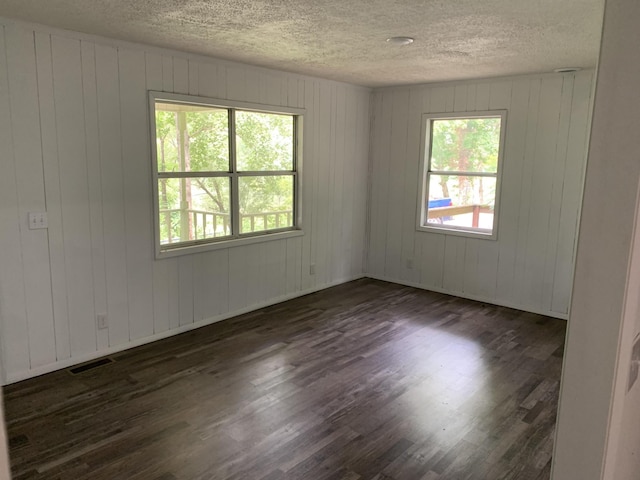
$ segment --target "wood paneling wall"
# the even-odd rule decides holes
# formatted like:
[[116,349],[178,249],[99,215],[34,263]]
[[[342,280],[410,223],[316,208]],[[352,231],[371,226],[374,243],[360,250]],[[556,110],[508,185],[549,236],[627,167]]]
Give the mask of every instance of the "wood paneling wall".
[[[0,20],[0,307],[4,381],[14,381],[159,338],[244,311],[362,276],[365,250],[370,91],[363,88],[249,66]],[[153,250],[150,142],[147,89],[268,104],[304,108],[303,211],[304,236],[154,261]],[[49,230],[28,230],[28,212],[48,212]],[[96,314],[107,313],[109,330],[96,330]]]
[[[367,274],[374,277],[559,317],[566,319],[572,285],[576,234],[583,182],[593,77],[592,71],[575,74],[527,76],[505,79],[376,90],[372,102],[370,228]],[[480,111],[505,108],[508,112],[497,241],[416,231],[421,115],[430,112]]]
[[[0,310],[4,381],[14,381],[169,335],[366,274],[379,278],[566,318],[571,289],[592,90],[592,72],[385,89],[374,91],[344,84],[0,19]],[[149,89],[307,109],[304,121],[303,196],[304,236],[160,260],[153,259],[150,146],[146,93]],[[498,241],[491,241],[415,231],[421,113],[482,110],[508,109]],[[48,230],[28,230],[27,212],[48,211]],[[95,318],[98,313],[108,314],[109,329],[97,331]]]

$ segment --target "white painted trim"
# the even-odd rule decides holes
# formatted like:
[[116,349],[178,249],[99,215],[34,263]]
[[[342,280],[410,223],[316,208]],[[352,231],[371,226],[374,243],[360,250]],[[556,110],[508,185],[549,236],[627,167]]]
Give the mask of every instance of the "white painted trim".
[[190,95],[159,91],[151,90],[148,93],[149,97],[150,111],[155,113],[155,101],[170,103],[174,103],[190,105],[204,105],[208,107],[224,109],[233,109],[251,112],[259,112],[275,114],[283,114],[295,116],[301,116],[306,114],[306,109],[283,106],[241,101],[214,98],[198,95]]
[[49,373],[100,358],[183,333],[263,308],[339,285],[367,277],[363,274],[341,279],[319,286],[285,295],[217,316],[206,319],[147,337],[135,340],[123,345],[112,347],[81,356],[68,358],[53,364],[46,365],[26,371],[9,374],[1,385],[6,385]]
[[369,266],[371,231],[371,221],[373,198],[373,186],[374,164],[373,160],[374,142],[374,138],[372,134],[375,124],[375,107],[374,103],[375,95],[369,94],[369,119],[368,126],[369,138],[368,142],[366,182],[367,186],[365,213],[365,231],[363,255],[363,270],[368,272]]
[[631,354],[636,337],[635,326],[635,321],[638,311],[638,298],[637,294],[638,282],[638,275],[633,273],[638,272],[638,266],[640,262],[640,232],[639,228],[640,204],[640,187],[639,185],[636,201],[631,247],[626,275],[622,314],[622,321],[617,340],[617,350],[619,354],[616,358],[613,371],[614,381],[611,396],[608,420],[609,427],[606,433],[605,444],[605,452],[603,462],[603,478],[615,478],[618,457],[620,445],[620,434],[615,436],[614,432],[622,432],[624,419],[626,397],[632,389],[628,389],[629,370],[632,362]]
[[81,356],[68,358],[53,364],[45,365],[31,370],[8,374],[6,379],[2,380],[2,385],[6,385],[49,373],[120,352],[143,345],[167,338],[247,313],[286,301],[320,291],[334,286],[364,278],[368,278],[435,292],[515,309],[531,313],[543,315],[567,321],[567,315],[554,312],[542,311],[506,302],[498,302],[493,299],[484,298],[480,296],[469,295],[459,292],[452,292],[434,287],[429,287],[413,282],[401,281],[383,276],[367,274],[360,274],[319,286],[278,297],[273,299],[214,317],[208,318],[192,324],[181,326],[177,328],[150,336],[132,341],[124,345],[112,347]]
[[596,65],[593,78],[588,110],[589,112],[586,130],[584,149],[584,161],[581,173],[583,179],[580,190],[580,200],[577,215],[577,221],[573,245],[573,251],[574,257],[572,263],[571,276],[572,280],[568,300],[568,311],[567,318],[569,318],[571,311],[575,280],[576,262],[576,258],[578,245],[578,241],[580,234],[580,227],[584,202],[584,190],[586,179],[586,174],[591,135],[592,135],[592,122],[595,103],[595,98],[597,82],[598,69]]
[[367,274],[364,277],[420,289],[467,299],[518,310],[525,312],[537,314],[559,319],[564,320],[568,320],[568,315],[550,311],[545,311],[529,307],[508,302],[502,302],[490,298],[474,295],[470,295],[463,292],[454,291],[448,291],[442,288],[427,286],[414,282],[410,282],[387,277],[378,275]]
[[[452,235],[496,241],[498,237],[498,225],[500,213],[500,196],[506,139],[507,121],[507,109],[497,109],[495,110],[433,113],[423,113],[421,124],[421,137],[419,171],[418,200],[416,231]],[[467,175],[492,178],[496,179],[494,206],[493,226],[490,232],[479,229],[423,223],[428,211],[426,207],[429,196],[429,184],[428,180],[429,173],[436,174],[446,173],[431,170],[431,153],[433,140],[432,135],[432,124],[434,120],[497,118],[501,119],[497,164],[495,174],[482,172],[459,172]],[[452,174],[457,172],[446,172]]]
[[[161,259],[193,254],[222,249],[239,247],[241,246],[271,241],[299,237],[305,234],[303,230],[299,229],[293,229],[285,231],[273,231],[256,235],[230,238],[232,239],[207,242],[200,244],[193,244],[164,250],[160,250],[156,241],[156,259],[161,261]],[[157,216],[154,212],[154,216],[157,222]]]
[[[192,95],[178,94],[153,90],[148,90],[149,114],[149,132],[150,138],[154,239],[155,259],[161,259],[258,243],[265,241],[278,240],[303,236],[301,211],[302,183],[300,172],[303,162],[302,142],[298,140],[304,136],[302,120],[307,109],[228,100]],[[181,246],[173,248],[162,245],[160,239],[159,199],[158,182],[161,174],[158,170],[156,126],[156,104],[162,102],[192,105],[203,105],[213,108],[220,108],[230,112],[228,132],[230,142],[229,161],[230,172],[202,172],[203,176],[211,178],[219,176],[230,179],[232,236],[217,239],[209,238],[189,243],[181,242]],[[294,225],[289,228],[240,235],[240,210],[238,196],[238,172],[236,163],[235,118],[235,110],[288,115],[293,118],[293,144],[294,152],[291,171],[271,171],[241,172],[245,174],[278,175],[292,176],[294,185],[293,212]],[[173,175],[165,178],[179,178]],[[178,172],[184,174],[188,172]]]

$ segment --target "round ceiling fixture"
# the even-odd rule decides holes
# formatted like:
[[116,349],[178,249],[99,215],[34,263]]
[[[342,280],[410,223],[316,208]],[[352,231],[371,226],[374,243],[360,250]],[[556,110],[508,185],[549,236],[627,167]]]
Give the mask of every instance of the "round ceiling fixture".
[[387,42],[394,45],[408,45],[414,42],[414,38],[406,36],[396,36],[392,37],[386,39]]
[[578,67],[563,67],[561,68],[557,68],[553,70],[556,73],[567,73],[576,72],[582,70],[582,68]]

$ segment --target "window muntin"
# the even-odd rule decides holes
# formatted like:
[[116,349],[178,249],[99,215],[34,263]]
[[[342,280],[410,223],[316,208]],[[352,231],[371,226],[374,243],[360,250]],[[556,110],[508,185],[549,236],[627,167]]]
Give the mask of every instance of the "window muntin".
[[227,104],[207,98],[150,92],[152,123],[151,128],[154,155],[156,247],[157,254],[180,251],[186,247],[192,247],[299,229],[298,210],[298,173],[297,142],[300,111],[265,111],[264,107],[245,104]]
[[423,141],[422,180],[420,200],[418,229],[465,235],[477,235],[489,238],[496,238],[499,188],[499,176],[503,149],[506,112],[501,111],[452,114],[424,114],[423,119]]

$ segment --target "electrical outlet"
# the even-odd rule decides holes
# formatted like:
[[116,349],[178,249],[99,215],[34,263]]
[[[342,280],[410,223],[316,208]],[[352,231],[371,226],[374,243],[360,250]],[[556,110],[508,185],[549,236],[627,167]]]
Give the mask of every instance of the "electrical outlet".
[[413,259],[406,259],[406,263],[405,261],[406,267],[408,269],[413,269]]
[[107,314],[98,314],[97,317],[97,328],[100,329],[104,329],[108,328]]
[[309,270],[310,275],[315,275],[316,271],[316,265],[314,264],[310,264],[309,269]]
[[48,228],[48,220],[46,212],[30,212],[28,215],[28,222],[30,230],[40,229],[44,229]]

